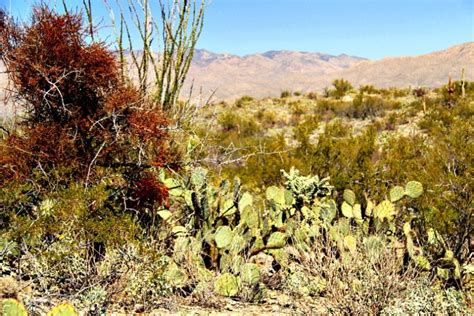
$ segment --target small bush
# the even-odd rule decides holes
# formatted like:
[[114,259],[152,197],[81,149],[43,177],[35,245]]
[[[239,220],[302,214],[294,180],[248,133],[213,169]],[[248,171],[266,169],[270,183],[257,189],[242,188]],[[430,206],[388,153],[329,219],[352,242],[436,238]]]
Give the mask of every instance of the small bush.
[[287,98],[291,96],[292,95],[291,91],[287,90],[285,90],[281,92],[280,97],[281,98]]
[[242,96],[242,97],[238,99],[235,103],[235,106],[239,108],[240,108],[246,105],[254,100],[255,99],[249,96]]

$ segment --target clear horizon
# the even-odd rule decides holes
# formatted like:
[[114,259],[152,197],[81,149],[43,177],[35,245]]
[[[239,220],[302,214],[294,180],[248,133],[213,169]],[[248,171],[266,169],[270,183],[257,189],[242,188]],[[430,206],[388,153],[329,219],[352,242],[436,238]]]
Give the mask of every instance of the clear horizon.
[[[333,55],[344,54],[376,60],[388,57],[418,55],[440,50],[464,43],[474,41],[474,13],[472,0],[387,0],[383,1],[369,0],[337,0],[329,1],[305,0],[212,0],[207,9],[202,34],[196,48],[219,53],[227,53],[241,56],[275,50],[318,52]],[[12,12],[15,16],[23,18],[28,15],[33,0],[0,0],[0,6]],[[102,19],[107,22],[108,15],[101,0],[93,3],[96,21]],[[82,0],[65,1],[72,7],[81,6]],[[45,1],[52,4],[56,1]]]

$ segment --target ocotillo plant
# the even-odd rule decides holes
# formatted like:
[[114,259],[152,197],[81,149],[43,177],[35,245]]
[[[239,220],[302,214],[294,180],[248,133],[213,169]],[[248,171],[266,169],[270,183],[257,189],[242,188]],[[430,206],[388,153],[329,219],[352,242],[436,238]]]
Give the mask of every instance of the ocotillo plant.
[[[137,72],[141,95],[146,96],[153,95],[156,105],[161,106],[166,112],[173,112],[177,102],[191,63],[196,43],[202,31],[205,5],[206,1],[159,0],[158,14],[153,14],[152,7],[148,0],[133,1],[127,0],[126,4],[131,18],[131,23],[120,3],[120,0],[114,0],[120,9],[118,24],[115,20],[113,8],[105,2],[109,10],[117,34],[116,38],[120,59],[122,63],[122,73],[126,73],[123,68],[127,66],[123,52],[129,51],[131,55],[131,65]],[[135,31],[139,34],[141,50],[140,54],[135,51],[132,35]],[[154,78],[148,78],[151,72]],[[159,43],[157,47],[152,44]]]

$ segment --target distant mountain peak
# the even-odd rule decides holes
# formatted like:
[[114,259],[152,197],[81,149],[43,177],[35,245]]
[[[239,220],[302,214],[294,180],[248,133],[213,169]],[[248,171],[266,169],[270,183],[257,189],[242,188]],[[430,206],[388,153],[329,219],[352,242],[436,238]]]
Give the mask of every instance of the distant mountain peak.
[[199,88],[204,93],[216,90],[215,95],[217,99],[231,99],[246,95],[251,95],[257,97],[276,96],[283,90],[289,90],[306,92],[321,90],[325,87],[330,86],[333,80],[341,77],[347,79],[355,86],[363,84],[371,84],[382,87],[439,86],[446,82],[449,74],[456,78],[463,67],[466,71],[466,78],[472,80],[474,76],[474,42],[468,42],[443,50],[423,55],[408,57],[391,57],[376,61],[372,61],[362,57],[354,56],[345,53],[334,55],[317,52],[304,52],[285,50],[272,50],[262,53],[243,56],[221,53],[214,53],[210,51],[201,49],[196,51],[189,73],[187,87],[193,82],[195,89]]

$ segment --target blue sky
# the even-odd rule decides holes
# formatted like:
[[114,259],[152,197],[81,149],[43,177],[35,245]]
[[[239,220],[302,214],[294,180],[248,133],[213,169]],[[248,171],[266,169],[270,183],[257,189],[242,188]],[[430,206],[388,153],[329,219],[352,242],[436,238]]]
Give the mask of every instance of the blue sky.
[[[472,0],[304,0],[212,0],[207,9],[204,30],[197,47],[217,52],[225,52],[242,55],[271,50],[287,50],[316,51],[334,54],[345,53],[375,59],[379,59],[388,56],[413,55],[426,53],[469,41],[474,41],[474,12]],[[0,0],[0,5],[8,9],[11,5],[12,12],[16,15],[26,15],[28,6],[35,1],[27,0]],[[93,0],[97,15],[105,15],[106,11],[101,6],[102,0]],[[72,5],[82,2],[77,0],[67,0]]]

